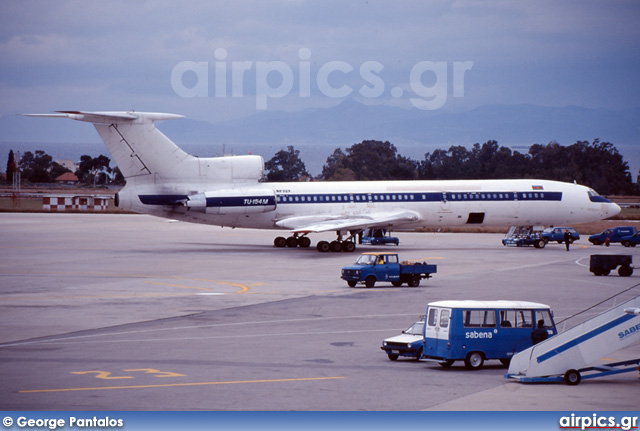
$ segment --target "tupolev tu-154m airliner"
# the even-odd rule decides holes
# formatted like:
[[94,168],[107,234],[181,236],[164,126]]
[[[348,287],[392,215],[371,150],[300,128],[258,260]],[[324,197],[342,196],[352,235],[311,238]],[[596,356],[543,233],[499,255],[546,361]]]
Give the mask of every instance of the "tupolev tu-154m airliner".
[[274,241],[275,247],[308,247],[312,244],[308,234],[335,230],[337,238],[334,242],[321,241],[316,244],[319,251],[354,251],[356,246],[355,236],[367,228],[375,227],[403,231],[425,228],[451,227],[467,225],[482,226],[539,226],[564,225],[600,220],[619,214],[620,207],[587,187],[571,183],[534,179],[494,180],[309,182],[263,183],[264,159],[257,155],[248,155],[217,157],[195,157],[182,150],[154,126],[154,121],[184,118],[180,115],[165,113],[59,111],[49,114],[25,114],[31,116],[68,118],[93,123],[126,181],[126,185],[115,197],[116,205],[124,209],[182,221],[243,228],[289,230],[288,237],[278,236]]

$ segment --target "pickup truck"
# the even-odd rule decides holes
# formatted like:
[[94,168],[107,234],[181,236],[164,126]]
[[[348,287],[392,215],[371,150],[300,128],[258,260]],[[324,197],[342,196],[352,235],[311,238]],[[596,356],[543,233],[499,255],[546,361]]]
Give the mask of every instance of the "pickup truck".
[[639,244],[640,244],[640,231],[637,231],[634,235],[626,236],[621,238],[621,244],[626,247],[634,247]]
[[595,235],[591,235],[588,239],[588,241],[595,245],[600,245],[604,244],[607,245],[611,243],[617,242],[621,242],[622,238],[633,235],[636,233],[635,227],[617,227],[608,229],[600,233]]
[[397,254],[391,253],[363,253],[352,266],[343,267],[341,273],[341,278],[346,281],[349,287],[354,287],[359,283],[364,283],[367,288],[372,288],[377,281],[385,281],[390,282],[393,286],[398,287],[405,283],[410,287],[418,287],[422,278],[430,278],[432,274],[437,273],[437,266],[428,264],[425,262],[400,262]]

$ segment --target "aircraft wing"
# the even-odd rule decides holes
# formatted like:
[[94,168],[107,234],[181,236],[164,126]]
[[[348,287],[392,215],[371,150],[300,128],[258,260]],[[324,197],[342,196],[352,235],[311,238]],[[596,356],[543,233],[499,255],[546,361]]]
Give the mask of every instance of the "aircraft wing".
[[369,213],[346,215],[317,215],[290,217],[275,222],[277,226],[290,229],[295,233],[313,233],[329,231],[352,230],[363,229],[371,227],[386,226],[417,221],[420,217],[418,213],[413,211],[399,211],[395,212]]

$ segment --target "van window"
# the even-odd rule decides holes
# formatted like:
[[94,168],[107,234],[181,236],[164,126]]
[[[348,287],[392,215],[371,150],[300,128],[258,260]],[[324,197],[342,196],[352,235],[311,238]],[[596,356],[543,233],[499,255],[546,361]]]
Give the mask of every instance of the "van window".
[[532,318],[533,310],[504,310],[500,312],[500,317],[501,327],[532,327]]
[[496,327],[496,315],[495,311],[491,310],[480,310],[474,309],[472,310],[463,310],[463,316],[464,320],[463,327]]
[[553,326],[552,320],[551,318],[551,314],[549,310],[536,310],[536,318],[538,323],[542,322],[542,326],[538,325],[538,327],[547,328],[552,328]]
[[449,317],[450,311],[448,310],[442,310],[440,318],[440,327],[443,328],[447,328],[449,324]]
[[435,327],[437,323],[438,313],[438,309],[432,308],[429,310],[428,319],[428,326],[430,326]]

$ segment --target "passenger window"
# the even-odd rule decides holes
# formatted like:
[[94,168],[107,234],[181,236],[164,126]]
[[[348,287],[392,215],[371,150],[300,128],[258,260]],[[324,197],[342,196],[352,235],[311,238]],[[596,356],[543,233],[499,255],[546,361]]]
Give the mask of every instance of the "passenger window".
[[502,328],[506,328],[513,327],[515,322],[515,311],[513,310],[503,310],[501,311],[500,312],[500,325]]
[[532,327],[533,315],[533,311],[531,310],[520,310],[517,315],[518,320],[516,326],[519,327]]
[[485,310],[463,310],[464,322],[464,327],[496,327],[495,315],[495,311]]
[[447,328],[449,323],[449,310],[442,310],[440,318],[440,328]]

